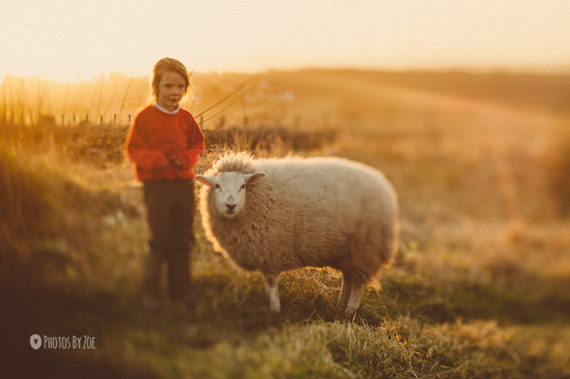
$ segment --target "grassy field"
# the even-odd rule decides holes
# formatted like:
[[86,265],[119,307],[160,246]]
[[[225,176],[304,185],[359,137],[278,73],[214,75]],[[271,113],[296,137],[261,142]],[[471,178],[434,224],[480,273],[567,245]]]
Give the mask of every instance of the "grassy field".
[[[104,80],[73,86],[34,86],[41,101],[31,100],[31,90],[15,79],[4,86],[4,102],[0,114],[0,297],[1,353],[0,370],[3,377],[363,378],[570,378],[570,76],[442,73],[396,73],[338,70],[309,70],[262,73],[238,94],[235,103],[221,113],[215,109],[203,115],[208,147],[196,170],[203,173],[225,149],[248,150],[259,156],[335,155],[363,162],[384,171],[399,193],[402,251],[380,277],[381,288],[368,287],[356,316],[348,320],[335,306],[342,280],[337,272],[311,268],[283,274],[280,282],[282,313],[276,316],[269,311],[261,274],[242,272],[211,249],[196,219],[198,241],[192,260],[196,309],[172,305],[157,313],[144,312],[136,302],[148,236],[141,190],[121,152],[127,126],[96,122],[71,127],[60,114],[66,108],[96,115],[104,108],[129,113],[146,101],[144,80],[117,78],[123,87],[107,91]],[[185,103],[196,116],[248,80],[249,75],[211,74],[194,77],[194,97]],[[94,349],[65,348],[32,350],[29,340],[32,334],[50,337],[94,337]],[[95,109],[81,108],[65,98],[66,87],[68,94],[82,89],[85,97],[94,96]]]

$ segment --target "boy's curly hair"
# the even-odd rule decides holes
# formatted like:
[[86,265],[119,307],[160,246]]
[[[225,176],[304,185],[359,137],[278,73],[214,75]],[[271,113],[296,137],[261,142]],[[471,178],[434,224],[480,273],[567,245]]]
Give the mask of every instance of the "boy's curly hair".
[[152,89],[152,93],[155,99],[157,98],[158,94],[158,87],[163,75],[167,72],[174,72],[180,74],[184,78],[185,84],[185,93],[186,93],[190,85],[189,75],[185,66],[179,61],[175,59],[166,57],[160,60],[155,64],[153,71]]

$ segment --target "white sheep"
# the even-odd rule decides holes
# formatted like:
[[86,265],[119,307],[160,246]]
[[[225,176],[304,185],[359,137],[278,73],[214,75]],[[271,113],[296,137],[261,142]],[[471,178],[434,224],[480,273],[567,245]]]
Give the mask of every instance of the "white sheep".
[[343,281],[338,304],[352,314],[359,306],[363,287],[378,275],[381,265],[390,261],[398,241],[397,196],[391,185],[382,173],[366,165],[339,158],[326,157],[305,159],[296,157],[277,159],[254,159],[246,153],[229,153],[217,160],[204,176],[199,175],[195,178],[203,184],[200,194],[200,211],[206,236],[216,250],[232,258],[243,270],[261,270],[265,278],[265,288],[270,298],[270,310],[280,312],[278,281],[281,272],[306,267],[330,267],[342,271]]

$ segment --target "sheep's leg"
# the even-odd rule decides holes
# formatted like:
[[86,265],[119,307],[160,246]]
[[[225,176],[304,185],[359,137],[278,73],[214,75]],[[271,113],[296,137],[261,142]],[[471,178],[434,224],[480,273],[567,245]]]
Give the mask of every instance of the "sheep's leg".
[[363,290],[363,284],[355,282],[353,282],[352,290],[350,296],[345,313],[349,314],[353,314],[357,309],[359,306]]
[[270,310],[274,312],[280,312],[280,303],[278,285],[279,278],[279,274],[275,275],[269,275],[268,273],[265,277],[265,292],[269,295],[270,303]]
[[340,308],[345,308],[348,304],[352,290],[353,286],[353,281],[351,276],[343,272],[343,277],[342,286],[337,306]]

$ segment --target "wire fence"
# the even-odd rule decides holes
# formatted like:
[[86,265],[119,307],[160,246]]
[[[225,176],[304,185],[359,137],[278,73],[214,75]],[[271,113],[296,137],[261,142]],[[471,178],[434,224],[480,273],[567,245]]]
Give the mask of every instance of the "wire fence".
[[[131,124],[135,115],[135,110],[141,107],[134,107],[131,105],[125,108],[124,98],[119,112],[108,113],[108,109],[103,112],[97,112],[94,106],[93,111],[81,112],[64,112],[58,115],[48,112],[42,111],[42,105],[28,104],[24,101],[9,106],[5,103],[0,112],[0,120],[12,124],[27,124],[31,125],[44,123],[48,123],[63,126],[100,125],[115,125],[122,126]],[[205,123],[221,115],[225,112],[239,100],[243,98],[243,93],[248,86],[258,79],[260,75],[256,75],[246,79],[231,92],[204,110],[195,115],[196,120],[202,128]],[[247,123],[247,116],[244,111],[243,120]],[[132,109],[132,112],[123,112],[127,110]]]

